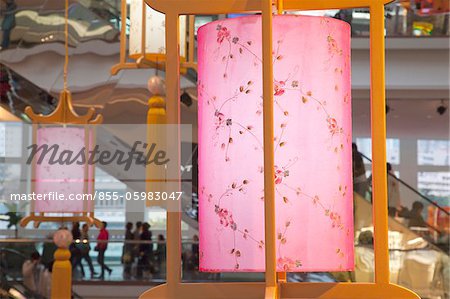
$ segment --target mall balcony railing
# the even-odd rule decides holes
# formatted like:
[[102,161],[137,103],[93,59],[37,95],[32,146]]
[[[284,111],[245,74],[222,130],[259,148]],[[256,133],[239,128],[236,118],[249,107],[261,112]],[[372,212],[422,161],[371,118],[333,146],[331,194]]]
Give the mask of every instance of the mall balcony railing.
[[[9,29],[3,28],[0,32],[2,47],[1,51],[17,48],[21,48],[25,49],[46,44],[50,44],[55,43],[64,44],[64,24],[65,20],[64,3],[60,1],[43,1],[41,5],[29,5],[25,0],[16,0],[16,5],[13,11],[14,17],[12,24]],[[96,40],[100,40],[107,43],[119,43],[119,32],[118,28],[120,12],[115,7],[104,1],[81,1],[70,1],[69,16],[69,45],[72,49],[82,43]],[[6,16],[7,10],[2,3],[0,18],[0,25]],[[5,44],[6,31],[10,32],[10,42]]]
[[[104,278],[91,277],[89,267],[86,258],[82,258],[80,263],[84,269],[84,277],[79,265],[73,267],[73,283],[79,285],[99,284],[132,285],[140,284],[151,285],[157,285],[165,282],[165,243],[153,241],[114,240],[108,242],[108,248],[105,254],[105,263],[113,270],[109,275],[106,271]],[[433,246],[427,246],[422,243],[413,240],[407,247],[401,246],[399,242],[390,242],[390,256],[391,282],[399,284],[412,289],[424,297],[430,297],[444,299],[449,295],[449,256]],[[7,282],[22,282],[22,264],[32,252],[37,251],[41,254],[41,263],[48,264],[52,259],[52,255],[56,248],[51,239],[40,240],[22,239],[0,239],[0,271]],[[358,282],[373,282],[374,276],[374,263],[373,240],[368,233],[358,233],[355,243],[355,271],[351,272],[325,273],[288,273],[288,281],[321,282],[349,281]],[[224,281],[230,282],[247,281],[264,281],[264,273],[207,273],[199,272],[198,267],[199,262],[198,243],[188,240],[183,240],[180,261],[182,265],[182,279],[187,282]],[[80,258],[82,252],[92,260],[96,274],[100,274],[100,268],[96,259],[97,254],[94,249],[97,244],[95,240],[78,240],[70,246],[74,258]],[[147,251],[145,256],[138,253],[141,245],[151,245],[153,252]]]
[[[13,28],[9,29],[11,34],[11,41],[5,48],[13,48],[18,47],[26,48],[47,43],[64,43],[64,16],[63,3],[57,0],[43,1],[41,5],[30,5],[24,0],[15,0],[17,5],[14,10],[15,20]],[[70,2],[69,19],[69,43],[71,47],[75,47],[80,43],[92,40],[102,40],[110,43],[118,41],[121,22],[121,0],[102,1],[98,0],[79,0]],[[449,14],[430,11],[426,13],[417,5],[411,5],[410,1],[398,0],[386,5],[386,37],[450,37],[449,20]],[[360,9],[327,11],[320,14],[341,19],[352,25],[352,33],[354,37],[367,37],[369,33],[370,14],[368,9],[362,8]],[[211,21],[211,17],[203,16],[197,16],[195,29],[206,22]],[[4,3],[2,3],[0,18],[0,23],[6,14]],[[3,41],[5,34],[5,28],[0,33]],[[126,25],[129,25],[129,17],[127,17]],[[129,30],[126,30],[128,36]]]

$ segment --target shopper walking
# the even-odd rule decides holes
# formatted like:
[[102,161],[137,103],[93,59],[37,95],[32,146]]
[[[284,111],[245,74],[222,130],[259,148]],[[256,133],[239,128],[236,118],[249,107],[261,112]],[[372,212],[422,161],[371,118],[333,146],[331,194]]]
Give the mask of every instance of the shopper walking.
[[98,263],[101,267],[101,273],[99,277],[100,279],[104,279],[105,269],[110,275],[112,271],[112,269],[108,267],[105,263],[105,252],[107,249],[109,237],[109,233],[106,228],[107,228],[107,222],[102,222],[100,232],[97,238],[98,243],[97,244],[95,248],[96,251],[98,251],[97,261]]
[[152,234],[150,230],[150,226],[147,222],[142,225],[142,232],[140,236],[141,243],[139,246],[139,256],[137,274],[137,278],[142,278],[144,272],[150,272],[153,267],[152,259],[153,255],[153,245],[151,242],[152,238]]
[[78,245],[81,241],[81,237],[80,224],[79,222],[73,222],[72,225],[72,230],[71,230],[73,241],[69,247],[69,248],[71,255],[72,271],[76,272],[78,267],[79,267],[82,275],[84,278],[84,269],[81,263],[81,253],[80,249]]
[[125,243],[124,241],[122,256],[121,261],[124,266],[124,278],[130,278],[131,276],[131,270],[134,258],[133,252],[134,250],[134,244],[128,242],[134,240],[134,235],[132,231],[133,227],[133,223],[129,222],[128,222],[125,227]]
[[[91,258],[89,254],[91,249],[89,241],[89,226],[86,222],[82,227],[81,234],[81,241],[78,246],[79,246],[80,254],[81,255],[80,262],[81,265],[82,260],[85,260],[88,264],[90,270],[91,278],[98,274],[94,271],[93,263]],[[83,273],[82,273],[84,277],[84,270],[82,266]]]
[[366,174],[365,167],[361,153],[359,152],[356,144],[352,142],[352,158],[353,180],[353,186],[354,192],[358,193],[360,195],[365,198],[366,194],[366,192],[368,189],[368,184]]
[[30,259],[25,261],[22,266],[22,268],[23,284],[33,293],[38,292],[37,288],[39,280],[40,271],[39,267],[40,259],[40,254],[36,251],[31,254]]
[[399,183],[390,163],[387,163],[387,168],[388,176],[387,174],[388,194],[388,201],[389,209],[388,207],[389,214],[390,216],[395,217],[401,210],[401,204],[399,187]]
[[157,265],[157,269],[156,269],[159,274],[162,270],[165,269],[166,265],[166,241],[164,235],[160,234],[158,236],[158,242],[155,254],[155,260]]

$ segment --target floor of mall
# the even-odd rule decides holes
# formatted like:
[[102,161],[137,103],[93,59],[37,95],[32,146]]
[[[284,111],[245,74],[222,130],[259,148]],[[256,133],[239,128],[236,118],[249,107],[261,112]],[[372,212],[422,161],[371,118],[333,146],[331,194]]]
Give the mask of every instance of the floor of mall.
[[[0,298],[59,299],[197,298],[192,291],[178,291],[174,297],[158,295],[161,288],[195,284],[203,298],[241,298],[264,289],[274,276],[282,298],[306,298],[288,290],[291,281],[296,291],[306,285],[346,287],[342,283],[372,283],[386,296],[366,298],[405,298],[379,286],[381,281],[410,290],[413,298],[450,299],[450,147],[449,86],[450,10],[446,0],[396,0],[385,5],[382,14],[368,8],[347,8],[323,10],[292,9],[296,1],[274,1],[273,16],[249,9],[266,1],[237,0],[201,7],[201,0],[186,0],[193,4],[167,7],[169,0],[2,0],[0,10]],[[385,43],[385,57],[374,41],[377,33]],[[385,81],[378,81],[381,60],[385,59]],[[325,298],[319,288],[307,298]],[[162,14],[168,12],[203,11],[186,15]],[[270,24],[272,39],[265,37]],[[272,45],[272,54],[265,45]]]

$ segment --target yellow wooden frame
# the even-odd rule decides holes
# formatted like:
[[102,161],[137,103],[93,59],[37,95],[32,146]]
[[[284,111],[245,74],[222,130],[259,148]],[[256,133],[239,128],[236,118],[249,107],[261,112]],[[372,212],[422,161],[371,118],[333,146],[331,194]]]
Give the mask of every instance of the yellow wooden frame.
[[[263,70],[264,161],[265,177],[264,184],[265,196],[266,278],[264,283],[181,283],[181,223],[180,212],[167,212],[167,274],[166,283],[143,293],[139,298],[208,299],[222,298],[243,299],[263,298],[267,299],[284,298],[389,298],[419,298],[414,292],[389,282],[389,274],[386,150],[385,87],[385,74],[384,7],[391,0],[284,0],[282,6],[278,5],[278,10],[299,10],[342,9],[368,7],[371,13],[370,24],[371,94],[371,105],[373,196],[374,245],[375,253],[375,283],[286,283],[284,274],[276,275],[274,190],[273,171],[273,72],[272,59],[272,0],[144,0],[148,5],[166,15],[166,70],[167,124],[180,124],[179,79],[180,56],[178,51],[179,43],[178,15],[215,14],[250,12],[262,12]],[[179,177],[179,167],[180,155],[179,150],[172,159],[174,167],[168,169],[169,177]],[[170,138],[168,142],[172,149],[179,148],[179,134]]]
[[[95,108],[90,107],[86,114],[81,116],[76,113],[72,105],[72,101],[71,94],[69,90],[64,89],[60,94],[59,100],[57,106],[53,112],[49,115],[35,114],[32,107],[28,106],[25,108],[25,112],[30,119],[32,120],[33,124],[32,140],[35,145],[36,141],[37,124],[64,124],[85,125],[87,131],[87,125],[100,124],[103,120],[103,116],[98,113],[94,119]],[[23,228],[30,222],[34,221],[34,227],[38,228],[41,222],[72,222],[76,221],[89,223],[91,225],[95,225],[99,227],[101,222],[94,215],[94,211],[80,213],[82,215],[64,216],[46,216],[44,212],[38,214],[34,212],[34,200],[31,203],[31,214],[20,220],[20,224]],[[31,168],[31,187],[32,193],[35,189],[35,161],[33,161]],[[89,145],[89,138],[88,134],[85,134],[85,143]],[[85,181],[84,188],[84,192],[87,193],[87,184]],[[85,167],[85,176],[87,176],[88,167]],[[83,205],[87,206],[87,201],[85,201]]]

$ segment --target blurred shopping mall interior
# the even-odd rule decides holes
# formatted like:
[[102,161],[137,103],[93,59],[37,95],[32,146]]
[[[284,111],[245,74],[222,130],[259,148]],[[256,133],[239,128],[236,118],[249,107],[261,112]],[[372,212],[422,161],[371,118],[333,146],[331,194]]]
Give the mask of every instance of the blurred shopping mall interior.
[[[390,170],[388,174],[390,281],[415,291],[423,298],[450,298],[449,236],[450,190],[449,50],[450,44],[449,11],[435,9],[434,0],[396,0],[386,6],[386,104],[385,108],[387,127],[386,152]],[[34,252],[40,253],[39,263],[44,270],[52,261],[55,248],[52,239],[53,233],[63,225],[73,231],[73,222],[42,222],[37,227],[31,223],[24,227],[18,225],[35,207],[27,201],[10,201],[10,194],[30,192],[34,185],[30,171],[21,161],[26,145],[33,137],[32,121],[24,109],[31,107],[35,113],[47,115],[55,109],[64,86],[65,38],[65,13],[64,0],[3,0],[0,4],[1,41],[0,56],[0,238],[0,298],[48,298],[48,292],[27,284],[24,269]],[[95,167],[95,191],[122,195],[116,200],[96,200],[94,204],[95,218],[108,223],[109,239],[103,262],[110,268],[102,269],[98,261],[97,242],[100,230],[93,225],[85,234],[82,221],[71,246],[73,271],[73,298],[136,298],[144,291],[165,281],[165,266],[166,212],[164,208],[147,205],[145,201],[128,201],[126,195],[140,190],[134,180],[116,168],[100,164]],[[144,64],[112,74],[110,69],[121,61],[121,36],[128,40],[132,23],[130,11],[122,13],[123,6],[120,0],[70,0],[68,12],[68,69],[67,86],[71,91],[73,109],[80,115],[86,114],[91,107],[103,117],[103,124],[133,126],[147,123],[150,93],[147,80],[155,75],[164,78],[166,71],[157,64]],[[353,154],[353,181],[355,270],[346,272],[295,272],[287,274],[288,281],[306,282],[374,282],[374,266],[372,204],[372,143],[371,132],[369,10],[362,8],[349,10],[332,10],[288,13],[324,16],[343,20],[351,25],[351,103]],[[199,271],[199,226],[198,145],[198,110],[197,69],[189,66],[181,71],[180,83],[181,123],[190,127],[193,133],[181,145],[181,174],[190,178],[182,182],[182,279],[187,282],[234,281],[264,281],[264,273],[231,272],[213,273]],[[191,19],[180,19],[184,24],[180,33],[187,41],[186,47],[196,53],[198,28],[213,21],[242,16],[241,15],[197,15]],[[128,151],[125,131],[116,136],[104,136],[97,142]],[[138,222],[149,228],[151,240],[135,227]],[[148,250],[151,254],[142,261],[142,250]],[[126,235],[126,223],[133,225]],[[137,62],[131,57],[126,57],[127,62]],[[129,9],[132,0],[124,0]]]

